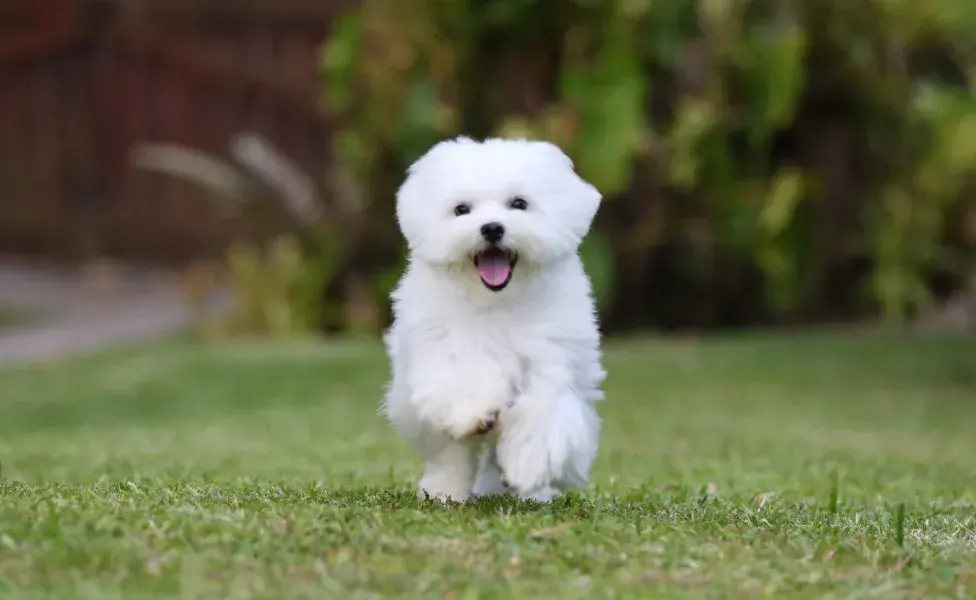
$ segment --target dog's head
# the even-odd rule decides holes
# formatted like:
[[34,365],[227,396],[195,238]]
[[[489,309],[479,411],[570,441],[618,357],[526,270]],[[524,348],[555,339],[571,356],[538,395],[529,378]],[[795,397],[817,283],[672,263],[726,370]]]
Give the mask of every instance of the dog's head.
[[411,259],[477,276],[488,290],[503,290],[516,275],[516,267],[521,264],[543,269],[550,264],[575,254],[599,207],[602,194],[576,174],[571,160],[554,144],[538,141],[491,139],[481,142],[462,137],[437,144],[411,166],[397,196],[397,216],[400,228],[410,248]]

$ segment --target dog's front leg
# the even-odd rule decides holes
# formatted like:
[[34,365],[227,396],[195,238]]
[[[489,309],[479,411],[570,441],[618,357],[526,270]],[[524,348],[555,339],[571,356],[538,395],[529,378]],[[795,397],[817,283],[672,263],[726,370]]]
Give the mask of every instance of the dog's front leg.
[[465,368],[465,365],[445,364],[437,360],[437,355],[423,359],[409,374],[409,403],[420,421],[435,432],[447,434],[456,442],[472,441],[494,429],[500,413],[512,398],[511,386],[502,374],[496,374],[489,369]]
[[459,502],[464,502],[470,497],[475,475],[475,448],[471,444],[451,440],[442,445],[427,448],[425,452],[425,469],[419,484],[418,495],[421,499],[429,498],[439,501],[453,500]]
[[599,430],[599,419],[593,407],[573,389],[569,368],[550,366],[529,373],[525,389],[515,400],[513,406],[503,414],[500,424],[500,437],[497,449],[498,462],[506,484],[514,489],[520,497],[547,502],[562,489],[584,485],[597,450]]

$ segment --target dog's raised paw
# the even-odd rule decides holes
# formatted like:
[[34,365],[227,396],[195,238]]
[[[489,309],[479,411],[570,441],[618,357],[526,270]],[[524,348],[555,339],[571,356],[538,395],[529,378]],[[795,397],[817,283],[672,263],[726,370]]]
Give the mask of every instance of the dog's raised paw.
[[479,438],[488,434],[496,430],[500,420],[500,410],[492,410],[483,416],[472,421],[468,421],[463,427],[458,426],[448,430],[454,440],[460,442],[474,438]]
[[480,421],[474,431],[475,435],[484,435],[494,430],[499,418],[499,411],[495,410],[486,417]]

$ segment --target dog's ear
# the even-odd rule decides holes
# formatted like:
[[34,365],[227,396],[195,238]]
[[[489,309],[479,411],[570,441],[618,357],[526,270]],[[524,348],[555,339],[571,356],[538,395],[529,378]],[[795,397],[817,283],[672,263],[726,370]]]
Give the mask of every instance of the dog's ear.
[[567,184],[569,195],[572,201],[571,205],[576,232],[582,237],[588,230],[597,212],[602,201],[602,195],[597,188],[584,179],[576,172],[572,159],[560,148],[555,144],[545,141],[537,141],[533,143],[547,162],[568,175]]
[[424,237],[431,212],[439,210],[437,203],[432,203],[429,192],[430,178],[445,170],[444,165],[451,165],[450,157],[459,147],[477,145],[477,141],[465,136],[460,136],[456,138],[443,140],[434,145],[412,163],[407,169],[405,178],[396,193],[396,216],[401,230],[411,247]]
[[596,187],[580,177],[574,171],[573,175],[575,181],[572,187],[573,204],[578,211],[581,218],[579,222],[581,226],[577,232],[581,238],[586,235],[595,218],[603,199],[602,195]]
[[551,160],[560,165],[575,172],[574,164],[572,160],[559,146],[547,141],[535,141],[531,143],[544,154],[548,160]]

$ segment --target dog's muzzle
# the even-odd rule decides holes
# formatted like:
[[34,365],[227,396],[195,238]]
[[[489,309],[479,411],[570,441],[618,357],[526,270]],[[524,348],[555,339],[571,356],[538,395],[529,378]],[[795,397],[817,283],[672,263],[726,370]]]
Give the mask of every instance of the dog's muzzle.
[[475,255],[474,264],[483,284],[489,289],[496,292],[505,288],[511,280],[517,260],[517,254],[497,246],[491,246]]

